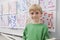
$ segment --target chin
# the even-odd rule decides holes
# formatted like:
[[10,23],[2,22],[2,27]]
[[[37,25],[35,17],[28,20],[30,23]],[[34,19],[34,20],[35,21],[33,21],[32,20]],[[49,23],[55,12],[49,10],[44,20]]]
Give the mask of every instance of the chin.
[[38,20],[33,20],[34,22],[38,22]]

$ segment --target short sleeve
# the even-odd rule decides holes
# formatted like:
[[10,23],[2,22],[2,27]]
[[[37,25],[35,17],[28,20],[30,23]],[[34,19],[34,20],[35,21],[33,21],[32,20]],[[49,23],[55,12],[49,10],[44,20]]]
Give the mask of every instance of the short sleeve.
[[27,29],[27,25],[26,28],[24,30],[23,35],[23,39],[26,40]]
[[44,26],[43,35],[43,40],[46,40],[50,38],[48,30],[48,28],[45,24]]
[[47,27],[45,35],[45,39],[49,39],[50,38],[49,35],[48,29]]

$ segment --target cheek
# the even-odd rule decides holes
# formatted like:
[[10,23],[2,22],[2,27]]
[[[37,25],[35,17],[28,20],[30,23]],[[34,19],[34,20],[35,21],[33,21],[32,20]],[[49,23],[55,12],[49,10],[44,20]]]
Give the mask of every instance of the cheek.
[[42,15],[40,12],[39,16],[41,17]]
[[39,16],[42,17],[42,15]]
[[38,18],[41,18],[42,16],[43,15],[38,15]]
[[31,16],[30,14],[30,18],[33,18],[32,14]]
[[40,17],[43,15],[39,14],[36,16]]

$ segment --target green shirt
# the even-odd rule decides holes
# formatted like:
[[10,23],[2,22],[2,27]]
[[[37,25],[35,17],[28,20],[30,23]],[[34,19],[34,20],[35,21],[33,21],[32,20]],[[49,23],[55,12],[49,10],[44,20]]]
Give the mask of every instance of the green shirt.
[[25,29],[23,33],[23,36],[24,40],[45,40],[49,38],[48,31],[48,27],[44,24],[35,24],[29,23],[31,24],[27,24]]

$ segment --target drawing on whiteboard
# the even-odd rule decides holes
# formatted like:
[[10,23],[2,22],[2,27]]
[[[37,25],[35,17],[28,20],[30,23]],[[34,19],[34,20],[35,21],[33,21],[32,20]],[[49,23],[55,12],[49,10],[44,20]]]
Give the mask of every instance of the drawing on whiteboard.
[[17,3],[17,8],[22,12],[26,11],[28,8],[26,2],[26,0],[18,0]]
[[8,23],[11,28],[17,27],[16,26],[16,15],[9,15],[8,19]]

